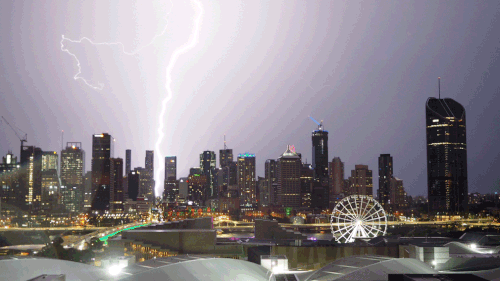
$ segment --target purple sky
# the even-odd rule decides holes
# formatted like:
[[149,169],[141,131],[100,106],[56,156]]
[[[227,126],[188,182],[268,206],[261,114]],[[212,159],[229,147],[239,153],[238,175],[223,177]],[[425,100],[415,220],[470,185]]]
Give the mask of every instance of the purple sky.
[[[311,132],[316,126],[307,116],[324,121],[325,129],[329,131],[329,159],[339,155],[345,164],[347,178],[355,164],[367,164],[374,172],[374,192],[378,187],[377,158],[382,152],[394,155],[394,175],[402,179],[409,195],[427,194],[425,135],[425,101],[430,96],[437,96],[437,77],[441,75],[441,96],[455,99],[465,107],[467,116],[469,192],[500,192],[500,109],[500,32],[500,2],[496,1],[299,1],[203,1],[204,13],[198,45],[180,57],[172,73],[173,98],[167,105],[163,154],[178,156],[178,176],[186,176],[190,167],[199,165],[199,154],[205,150],[220,150],[223,146],[223,134],[235,154],[247,152],[255,153],[257,158],[257,174],[263,176],[264,160],[281,156],[290,143],[311,162]],[[187,41],[193,28],[194,6],[186,1],[94,1],[0,1],[0,114],[28,134],[28,144],[40,146],[44,150],[61,150],[61,130],[65,130],[64,141],[81,141],[87,153],[87,171],[90,167],[92,133],[108,132],[116,138],[115,157],[125,157],[125,149],[132,149],[133,166],[144,166],[145,150],[154,149],[161,101],[166,96],[165,83],[166,67],[173,51]],[[81,62],[82,76],[94,83],[103,83],[103,90],[95,90],[73,77],[78,71],[76,60],[59,48],[62,35],[75,40],[85,36],[96,42],[122,42],[126,52],[140,51],[134,56],[125,55],[119,46],[94,46],[88,42],[64,44]],[[9,149],[19,155],[19,142],[6,124],[0,124],[0,154],[5,155]],[[161,35],[148,45],[157,33]]]

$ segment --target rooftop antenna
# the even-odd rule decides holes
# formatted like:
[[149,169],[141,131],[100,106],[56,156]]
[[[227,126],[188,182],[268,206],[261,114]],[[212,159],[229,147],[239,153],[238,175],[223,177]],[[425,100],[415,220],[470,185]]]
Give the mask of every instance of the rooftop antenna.
[[439,100],[440,98],[440,77],[438,77],[438,88]]
[[322,122],[319,122],[312,117],[310,115],[309,117],[312,121],[318,125],[318,130],[322,131],[323,129],[323,120],[320,121]]
[[61,152],[63,149],[63,144],[64,130],[62,130],[61,135]]
[[224,150],[227,150],[226,140],[226,136],[224,133]]

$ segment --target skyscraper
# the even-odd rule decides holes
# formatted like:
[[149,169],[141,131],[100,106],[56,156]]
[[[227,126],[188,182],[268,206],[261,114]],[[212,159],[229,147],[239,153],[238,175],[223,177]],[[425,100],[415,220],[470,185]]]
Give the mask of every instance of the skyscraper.
[[129,173],[127,177],[128,181],[128,198],[134,201],[136,201],[139,196],[140,182],[141,175],[144,171],[144,169],[139,167],[134,169]]
[[286,207],[290,207],[299,208],[301,205],[301,173],[302,165],[300,157],[288,145],[286,151],[278,158],[277,164],[278,197],[279,205]]
[[312,132],[312,164],[315,171],[315,180],[313,192],[312,197],[313,207],[323,209],[329,208],[329,199],[328,158],[328,131],[324,130],[322,122],[318,125],[318,129]]
[[93,197],[93,192],[92,175],[92,171],[87,171],[84,176],[83,179],[83,210],[84,212],[88,212],[91,210]]
[[43,151],[42,154],[42,171],[50,170],[51,169],[58,170],[58,156],[56,151]]
[[403,181],[399,178],[393,177],[390,181],[390,189],[391,189],[389,202],[391,211],[404,211],[408,206],[407,195],[404,189],[403,185]]
[[20,193],[19,186],[19,178],[20,164],[11,152],[10,152],[4,157],[2,157],[2,161],[0,164],[0,216],[9,216],[13,215],[19,211],[18,206],[25,204],[25,198],[22,198]]
[[239,154],[237,158],[237,182],[239,190],[240,196],[240,204],[255,204],[257,199],[256,196],[256,183],[255,162],[256,158],[254,154],[244,153],[246,154]]
[[381,154],[378,159],[379,178],[378,201],[386,211],[389,211],[389,201],[391,197],[391,180],[393,176],[393,157],[389,154]]
[[49,213],[52,209],[56,207],[59,199],[62,186],[60,184],[58,176],[58,156],[56,151],[42,151],[42,171],[41,194],[41,211],[45,213]]
[[145,168],[150,174],[153,179],[154,177],[154,151],[150,150],[146,150],[145,163]]
[[66,194],[61,195],[61,200],[69,212],[80,212],[84,195],[83,177],[85,165],[85,154],[82,148],[81,142],[68,142],[65,149],[61,153],[61,166],[60,177],[62,186],[65,186],[65,190]]
[[329,164],[329,178],[330,178],[329,182],[330,186],[329,203],[329,209],[333,209],[337,203],[337,202],[341,197],[340,195],[344,193],[344,164],[339,157],[334,157]]
[[277,185],[277,164],[275,159],[267,159],[265,163],[265,173],[266,183],[268,184],[269,196],[269,203],[273,205],[277,205],[278,203],[278,199],[277,188],[274,188],[273,185]]
[[20,186],[21,196],[25,198],[25,203],[18,207],[24,210],[29,209],[31,213],[35,213],[39,211],[41,203],[41,194],[42,172],[42,151],[40,148],[33,146],[23,146],[21,153],[21,169]]
[[132,167],[131,164],[131,151],[132,150],[128,149],[126,151],[126,159],[125,176],[127,176],[130,172]]
[[368,165],[355,165],[355,170],[351,170],[351,177],[349,177],[349,195],[364,195],[373,196],[373,186],[372,171],[368,169]]
[[177,165],[177,161],[176,156],[165,156],[165,170],[164,193],[164,200],[167,202],[175,202],[176,199],[179,193],[179,189],[178,186],[176,169]]
[[141,175],[141,181],[143,186],[142,190],[143,190],[141,194],[139,195],[142,197],[146,197],[149,201],[154,203],[155,198],[156,196],[155,192],[154,169],[154,151],[148,150],[146,151],[145,162],[145,170],[146,174],[143,180]]
[[64,186],[60,186],[58,179],[57,173],[57,169],[50,169],[42,171],[41,194],[41,207],[40,211],[45,214],[50,213],[53,209],[57,207],[61,192],[66,190]]
[[219,150],[220,154],[219,165],[220,168],[223,168],[229,166],[229,164],[233,162],[233,151],[232,149],[224,148],[226,149]]
[[300,193],[301,203],[301,207],[308,208],[310,208],[312,203],[311,201],[312,195],[314,176],[314,169],[313,169],[311,164],[303,163],[302,164],[301,169],[300,182],[301,188]]
[[204,192],[205,200],[213,197],[217,195],[216,182],[216,175],[215,171],[216,165],[216,156],[215,152],[211,151],[204,151],[200,156],[200,162],[201,174],[206,176],[207,180]]
[[225,138],[224,139],[224,149],[220,149],[219,160],[219,166],[220,168],[218,172],[218,193],[226,191],[231,187],[235,187],[237,181],[236,178],[237,165],[234,161],[233,154],[233,150],[228,148],[227,149]]
[[110,159],[112,156],[112,136],[106,133],[101,134],[95,134],[92,138],[92,161],[91,165],[92,173],[92,186],[93,192],[92,207],[92,211],[98,212],[102,213],[109,210],[110,206]]
[[426,108],[427,162],[428,190],[429,210],[434,213],[447,214],[455,214],[467,211],[468,197],[467,159],[466,122],[466,116],[464,107],[453,99],[449,98],[439,99],[431,97],[427,101]]
[[112,213],[122,213],[124,208],[123,207],[124,200],[123,183],[123,158],[111,158],[110,161],[110,209]]

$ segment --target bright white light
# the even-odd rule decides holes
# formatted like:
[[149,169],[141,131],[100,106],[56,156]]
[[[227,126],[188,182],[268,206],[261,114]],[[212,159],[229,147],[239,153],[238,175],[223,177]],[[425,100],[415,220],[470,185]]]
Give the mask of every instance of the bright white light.
[[117,265],[113,265],[108,268],[108,272],[110,275],[115,276],[121,273],[121,272],[123,268],[123,266]]
[[477,245],[476,244],[472,244],[469,246],[473,249],[476,249],[477,247]]
[[432,263],[435,267],[437,265],[437,261],[435,260],[433,260]]
[[156,194],[159,194],[160,180],[160,176],[164,169],[162,161],[163,157],[161,150],[161,144],[163,140],[164,134],[163,130],[164,126],[164,117],[166,110],[166,106],[168,102],[172,97],[172,91],[171,87],[172,81],[172,71],[177,61],[180,56],[196,46],[198,42],[201,25],[202,17],[204,12],[202,3],[197,0],[193,0],[198,9],[198,13],[193,22],[194,27],[188,42],[184,45],[178,48],[173,52],[166,70],[166,82],[165,86],[167,91],[167,95],[162,102],[161,111],[159,117],[158,138],[155,146],[155,150],[158,155],[158,172],[155,171],[155,190]]

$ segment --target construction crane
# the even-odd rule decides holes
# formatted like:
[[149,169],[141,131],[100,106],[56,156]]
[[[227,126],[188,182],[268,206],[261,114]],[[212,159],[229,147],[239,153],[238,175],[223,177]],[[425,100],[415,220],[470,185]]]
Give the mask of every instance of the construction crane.
[[[14,132],[20,141],[21,143],[21,151],[22,151],[24,144],[24,142],[27,142],[27,133],[24,132],[18,128],[17,127],[17,131],[3,116],[1,116],[3,120]],[[22,133],[24,133],[24,137],[23,135],[22,138],[18,132],[19,130]]]
[[320,121],[322,122],[319,122],[313,118],[314,117],[309,116],[310,119],[318,125],[318,130],[324,131],[323,130],[323,120]]

